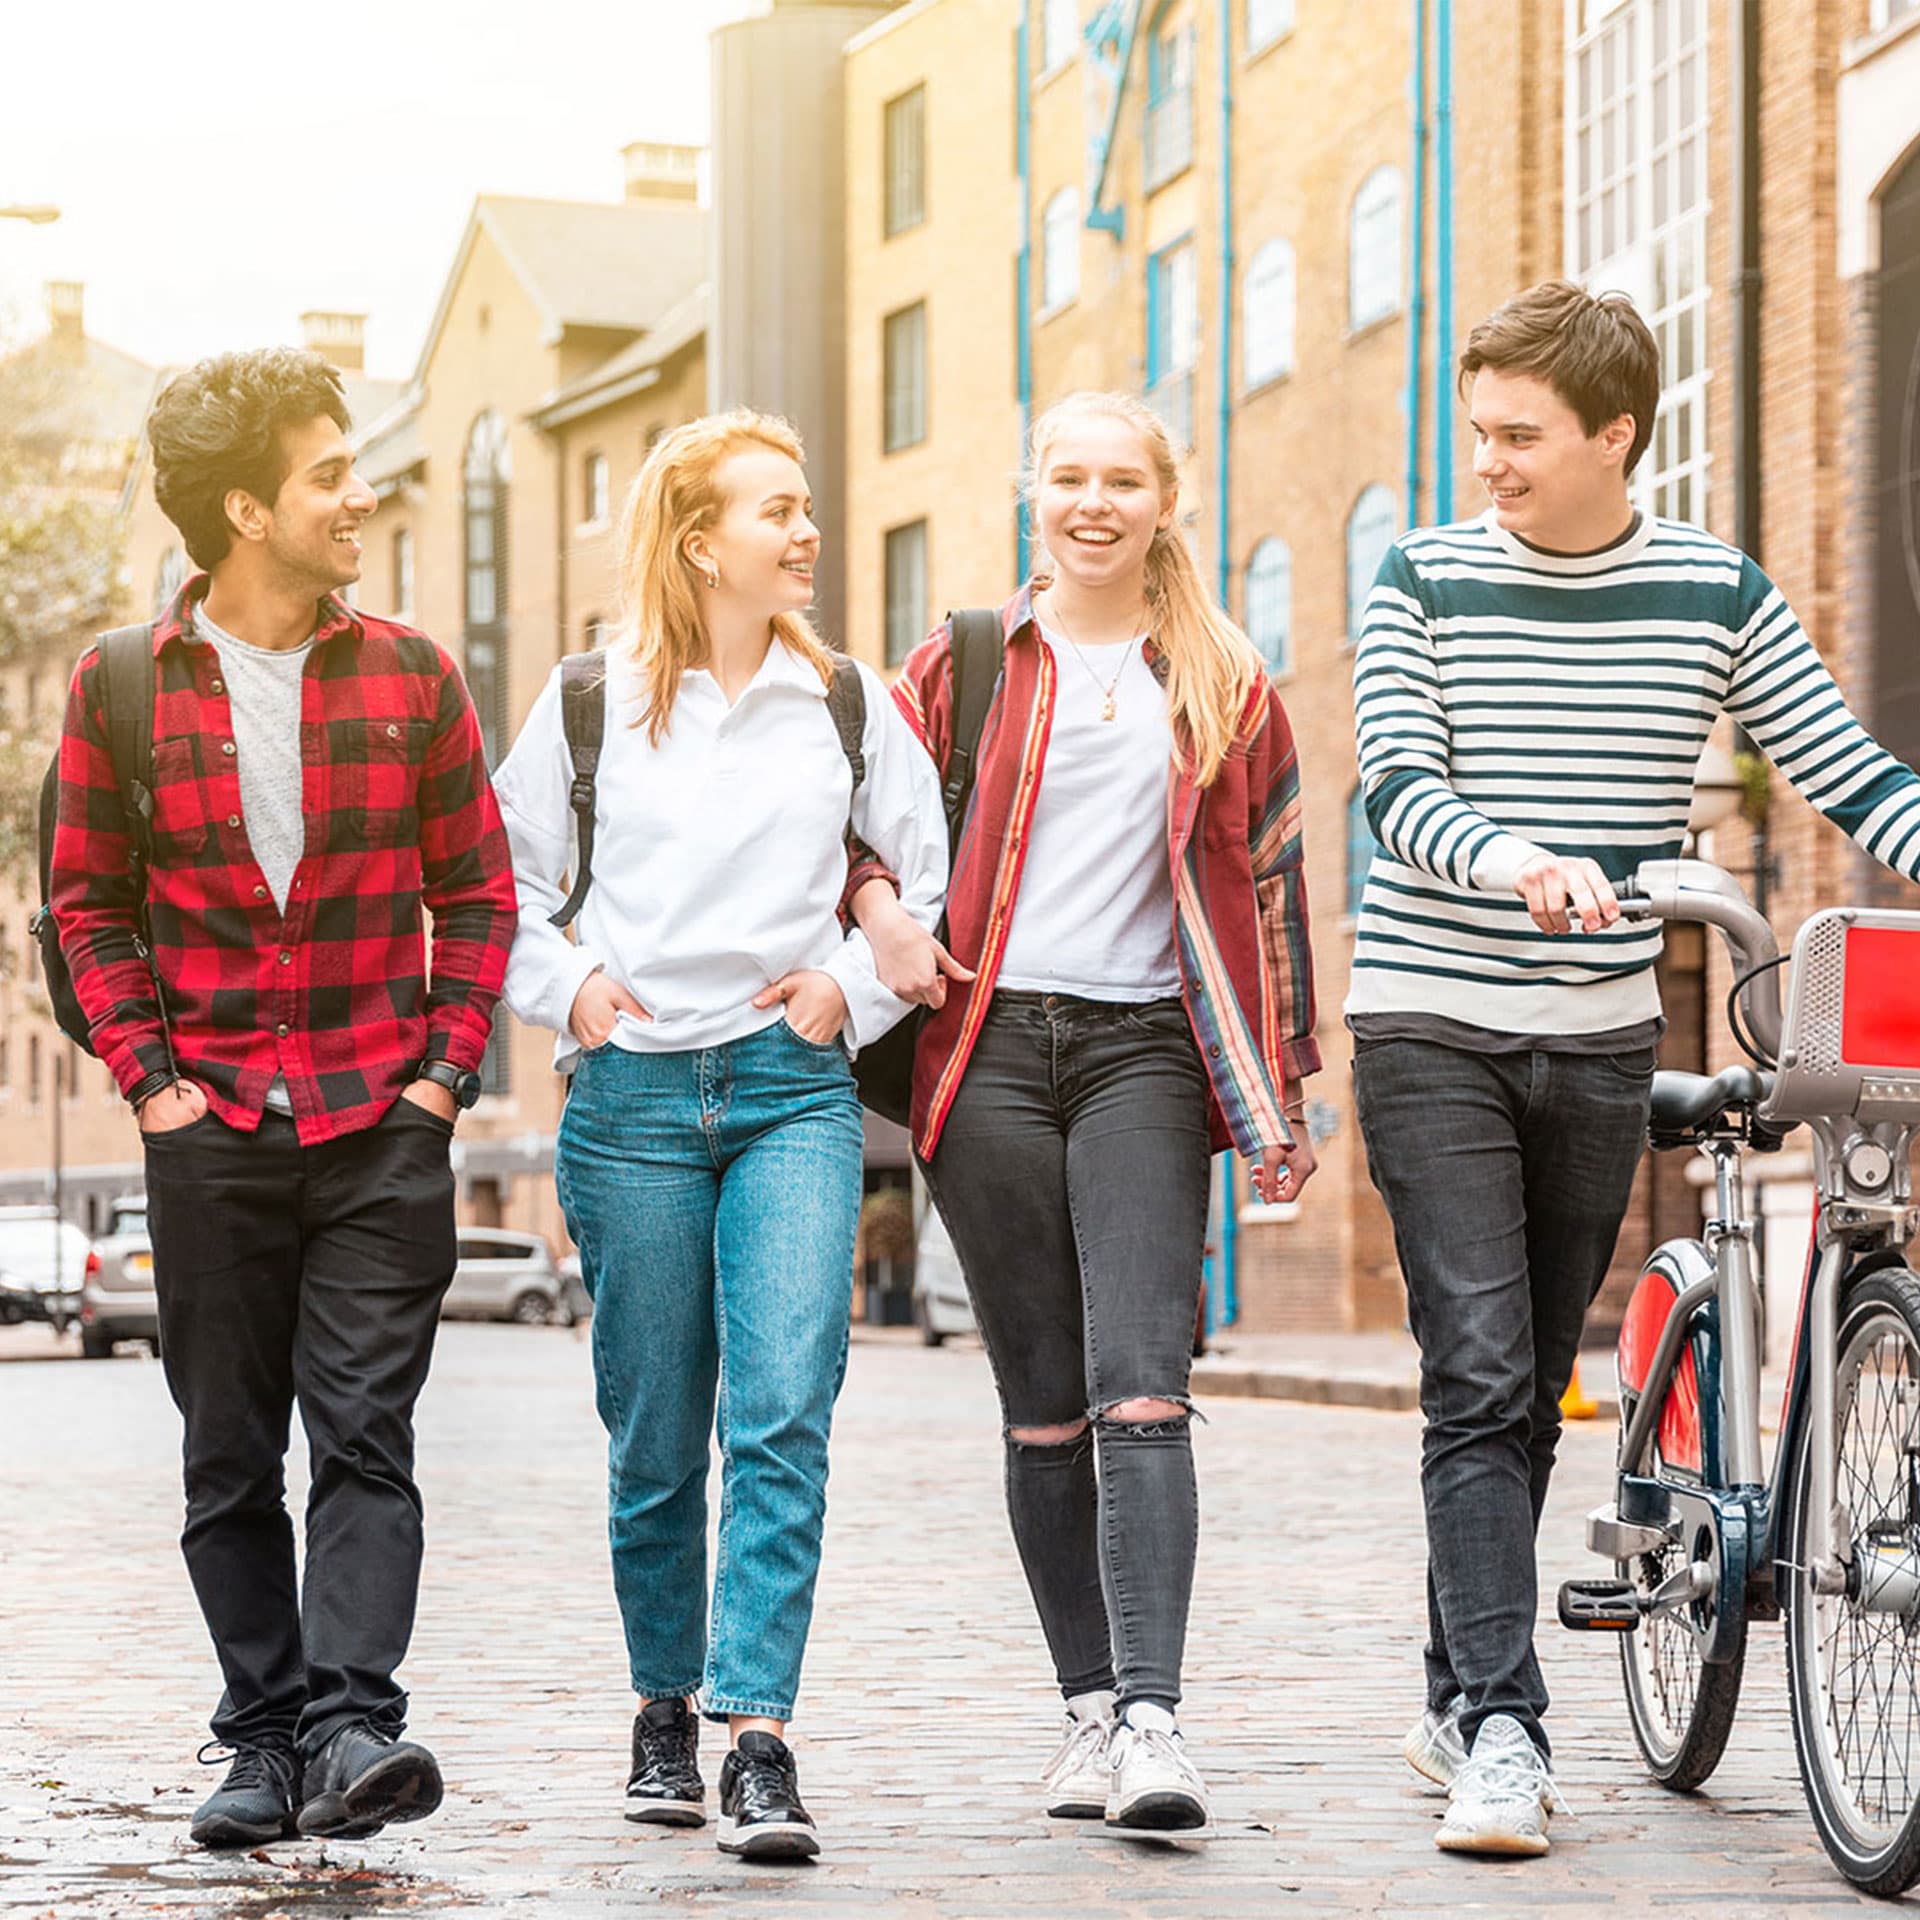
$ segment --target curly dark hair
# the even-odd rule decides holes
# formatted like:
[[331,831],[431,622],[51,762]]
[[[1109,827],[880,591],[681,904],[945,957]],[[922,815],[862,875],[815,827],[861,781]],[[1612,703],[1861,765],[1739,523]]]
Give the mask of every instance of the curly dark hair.
[[199,363],[170,380],[155,402],[146,426],[154,457],[154,489],[159,506],[180,532],[194,564],[211,570],[226,557],[234,538],[224,505],[227,492],[238,487],[271,507],[288,472],[279,432],[327,414],[345,431],[351,426],[339,372],[311,350],[276,347],[221,355]]

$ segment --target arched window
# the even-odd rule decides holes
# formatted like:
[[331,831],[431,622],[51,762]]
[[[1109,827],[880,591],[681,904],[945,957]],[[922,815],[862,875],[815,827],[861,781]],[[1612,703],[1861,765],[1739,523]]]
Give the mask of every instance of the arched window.
[[1247,564],[1245,580],[1245,618],[1247,632],[1264,658],[1270,675],[1283,675],[1291,671],[1291,554],[1286,543],[1275,536],[1261,540]]
[[1258,51],[1291,30],[1294,24],[1295,0],[1246,0],[1246,46],[1249,53]]
[[1079,190],[1071,186],[1060,189],[1047,200],[1042,217],[1042,310],[1049,312],[1076,300],[1079,290],[1080,248]]
[[1346,531],[1347,589],[1347,629],[1349,641],[1358,641],[1365,610],[1378,569],[1398,530],[1399,509],[1392,490],[1377,483],[1364,488],[1349,515]]
[[1396,166],[1382,165],[1367,176],[1353,198],[1350,217],[1349,327],[1356,330],[1402,307],[1402,177]]
[[510,471],[507,429],[499,414],[489,409],[478,417],[471,428],[463,465],[463,494],[466,673],[489,765],[498,764],[508,729],[507,523]]
[[1370,865],[1378,846],[1367,816],[1363,786],[1356,784],[1350,796],[1347,809],[1347,837],[1346,914],[1351,918],[1359,913]]
[[1244,381],[1249,390],[1292,370],[1294,355],[1295,315],[1295,264],[1293,247],[1282,237],[1267,241],[1255,254],[1249,266],[1244,291]]

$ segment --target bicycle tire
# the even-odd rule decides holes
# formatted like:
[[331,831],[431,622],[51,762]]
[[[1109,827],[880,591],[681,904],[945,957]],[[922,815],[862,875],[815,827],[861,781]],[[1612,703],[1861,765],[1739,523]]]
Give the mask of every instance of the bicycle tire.
[[[1920,1613],[1867,1609],[1857,1598],[1867,1568],[1857,1549],[1868,1541],[1910,1564],[1920,1551],[1920,1508],[1915,1499],[1920,1453],[1914,1410],[1920,1391],[1920,1281],[1902,1268],[1881,1270],[1854,1287],[1842,1304],[1837,1341],[1835,1500],[1850,1512],[1856,1564],[1846,1594],[1815,1594],[1805,1569],[1824,1542],[1816,1536],[1810,1506],[1811,1422],[1804,1423],[1791,1475],[1792,1492],[1780,1557],[1787,1571],[1785,1642],[1791,1715],[1800,1774],[1812,1817],[1829,1856],[1848,1882],[1875,1896],[1898,1897],[1920,1876]],[[1861,1735],[1862,1669],[1872,1722]]]
[[[1709,1663],[1700,1658],[1693,1622],[1676,1615],[1645,1616],[1637,1629],[1619,1636],[1622,1677],[1633,1736],[1654,1781],[1674,1792],[1693,1792],[1712,1774],[1725,1752],[1740,1700],[1747,1644],[1744,1614],[1729,1661]],[[1641,1594],[1650,1592],[1689,1557],[1685,1542],[1676,1542],[1657,1552],[1619,1563],[1619,1574]]]

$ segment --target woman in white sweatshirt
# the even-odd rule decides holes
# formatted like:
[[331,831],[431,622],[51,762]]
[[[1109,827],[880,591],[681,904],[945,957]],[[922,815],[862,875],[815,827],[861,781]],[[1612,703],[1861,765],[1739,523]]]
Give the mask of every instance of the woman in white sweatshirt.
[[[556,1153],[556,1187],[594,1300],[593,1349],[599,1410],[609,1432],[611,1557],[637,1703],[626,1811],[633,1819],[696,1826],[705,1818],[693,1696],[733,1737],[720,1777],[721,1849],[768,1858],[818,1852],[785,1739],[807,1638],[824,1514],[830,1416],[844,1369],[864,1138],[848,1049],[875,1040],[908,1011],[879,981],[865,936],[842,929],[848,823],[901,877],[903,902],[924,927],[936,922],[948,862],[933,767],[872,671],[830,654],[805,621],[818,545],[797,438],[782,421],[735,412],[676,428],[648,456],[625,515],[626,624],[608,651],[590,885],[571,941],[552,922],[575,858],[558,668],[495,779],[515,858],[521,916],[505,996],[521,1019],[557,1028],[556,1065],[573,1077]],[[706,1540],[709,1435],[716,1432],[723,1461],[718,1548],[709,1604]],[[850,694],[865,705],[857,759],[837,728]]]

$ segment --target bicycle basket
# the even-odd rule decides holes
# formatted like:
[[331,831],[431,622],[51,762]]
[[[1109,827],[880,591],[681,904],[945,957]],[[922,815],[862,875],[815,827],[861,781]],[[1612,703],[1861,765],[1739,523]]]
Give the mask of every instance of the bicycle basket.
[[1864,1123],[1920,1121],[1920,913],[1842,908],[1822,911],[1804,921],[1793,942],[1777,1082],[1763,1113],[1769,1119],[1792,1121],[1851,1116]]

